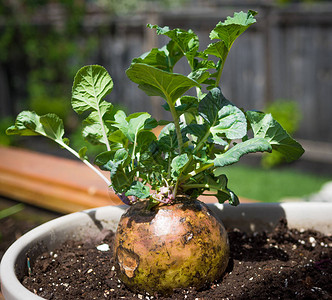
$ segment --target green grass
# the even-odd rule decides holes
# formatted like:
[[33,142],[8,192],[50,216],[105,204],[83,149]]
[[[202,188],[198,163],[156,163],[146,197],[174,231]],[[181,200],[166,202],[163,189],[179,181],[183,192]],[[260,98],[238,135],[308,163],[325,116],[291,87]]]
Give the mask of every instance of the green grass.
[[235,166],[225,167],[225,173],[229,180],[228,187],[234,191],[238,195],[247,198],[264,202],[277,202],[284,198],[293,197],[304,197],[319,191],[324,183],[332,180],[332,177],[323,177],[288,169],[269,169],[267,170],[259,168],[240,165],[241,166]]

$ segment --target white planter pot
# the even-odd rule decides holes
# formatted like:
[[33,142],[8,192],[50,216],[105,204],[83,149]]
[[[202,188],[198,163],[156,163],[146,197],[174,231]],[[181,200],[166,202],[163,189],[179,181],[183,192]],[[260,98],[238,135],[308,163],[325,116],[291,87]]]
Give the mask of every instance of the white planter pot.
[[[51,251],[61,243],[69,239],[83,240],[92,239],[100,240],[106,235],[108,230],[115,231],[119,220],[125,209],[123,206],[108,206],[67,215],[48,222],[32,230],[24,235],[13,244],[7,251],[1,260],[0,270],[1,290],[6,300],[31,300],[44,299],[28,291],[19,281],[27,272],[27,256],[32,260],[44,251]],[[292,203],[264,203],[242,204],[236,208],[229,205],[209,204],[209,206],[221,219],[226,227],[235,227],[241,230],[250,231],[269,231],[273,229],[281,218],[286,218],[290,228],[305,229],[314,229],[328,235],[332,233],[332,203],[323,203],[296,202]]]

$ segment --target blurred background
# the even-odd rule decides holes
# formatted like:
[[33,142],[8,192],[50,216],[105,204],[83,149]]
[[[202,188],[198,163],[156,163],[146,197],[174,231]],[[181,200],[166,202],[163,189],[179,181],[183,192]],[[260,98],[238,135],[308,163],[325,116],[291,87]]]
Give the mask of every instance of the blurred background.
[[[5,129],[13,123],[18,112],[26,109],[33,110],[40,114],[54,112],[64,120],[67,135],[76,149],[81,147],[79,120],[70,109],[71,87],[77,69],[87,64],[102,64],[110,73],[115,84],[110,101],[131,113],[146,110],[156,119],[166,119],[170,116],[161,108],[162,100],[155,97],[148,97],[126,78],[125,72],[133,58],[139,56],[150,48],[163,46],[165,39],[146,27],[147,23],[194,30],[199,37],[202,50],[209,44],[209,33],[217,23],[237,11],[258,10],[257,23],[236,41],[228,57],[221,82],[224,95],[239,107],[268,111],[304,146],[306,152],[300,161],[286,166],[278,155],[251,155],[241,161],[241,165],[229,169],[228,176],[238,194],[262,201],[277,201],[284,198],[311,195],[332,179],[332,1],[252,0],[157,0],[153,1],[117,0],[0,0],[0,144],[6,146],[17,146],[59,155],[67,154],[42,139],[9,137],[5,135]],[[266,194],[252,186],[262,186],[261,182],[266,182]],[[177,71],[186,72],[188,66],[180,63]],[[251,177],[250,185],[246,184]]]

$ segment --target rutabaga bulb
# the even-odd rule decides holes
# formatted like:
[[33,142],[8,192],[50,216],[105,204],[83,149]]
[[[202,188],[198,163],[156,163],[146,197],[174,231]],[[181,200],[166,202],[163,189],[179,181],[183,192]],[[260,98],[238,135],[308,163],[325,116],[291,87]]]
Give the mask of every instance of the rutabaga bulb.
[[174,289],[191,287],[200,288],[220,278],[228,265],[229,255],[229,245],[227,233],[223,225],[201,201],[191,200],[180,201],[172,205],[159,205],[151,210],[147,210],[148,202],[139,202],[128,209],[121,219],[116,234],[114,252],[120,279],[131,290],[142,293],[147,292],[151,294],[157,293],[165,295],[172,293]]

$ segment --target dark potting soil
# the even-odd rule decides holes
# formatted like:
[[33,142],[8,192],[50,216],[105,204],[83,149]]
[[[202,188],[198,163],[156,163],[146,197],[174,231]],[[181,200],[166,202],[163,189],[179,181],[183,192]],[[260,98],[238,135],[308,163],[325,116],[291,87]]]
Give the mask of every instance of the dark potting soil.
[[[23,285],[40,296],[49,299],[194,299],[332,299],[332,237],[327,237],[315,231],[307,231],[289,230],[285,221],[281,221],[279,225],[273,233],[256,233],[249,235],[235,229],[229,231],[231,250],[230,262],[223,278],[203,290],[190,289],[175,291],[175,294],[168,298],[155,295],[144,295],[131,292],[118,280],[112,257],[112,250],[113,233],[109,234],[104,240],[94,246],[70,241],[49,253],[43,253],[32,265],[31,274],[23,279]],[[111,246],[109,251],[100,251],[95,247],[105,243]]]

